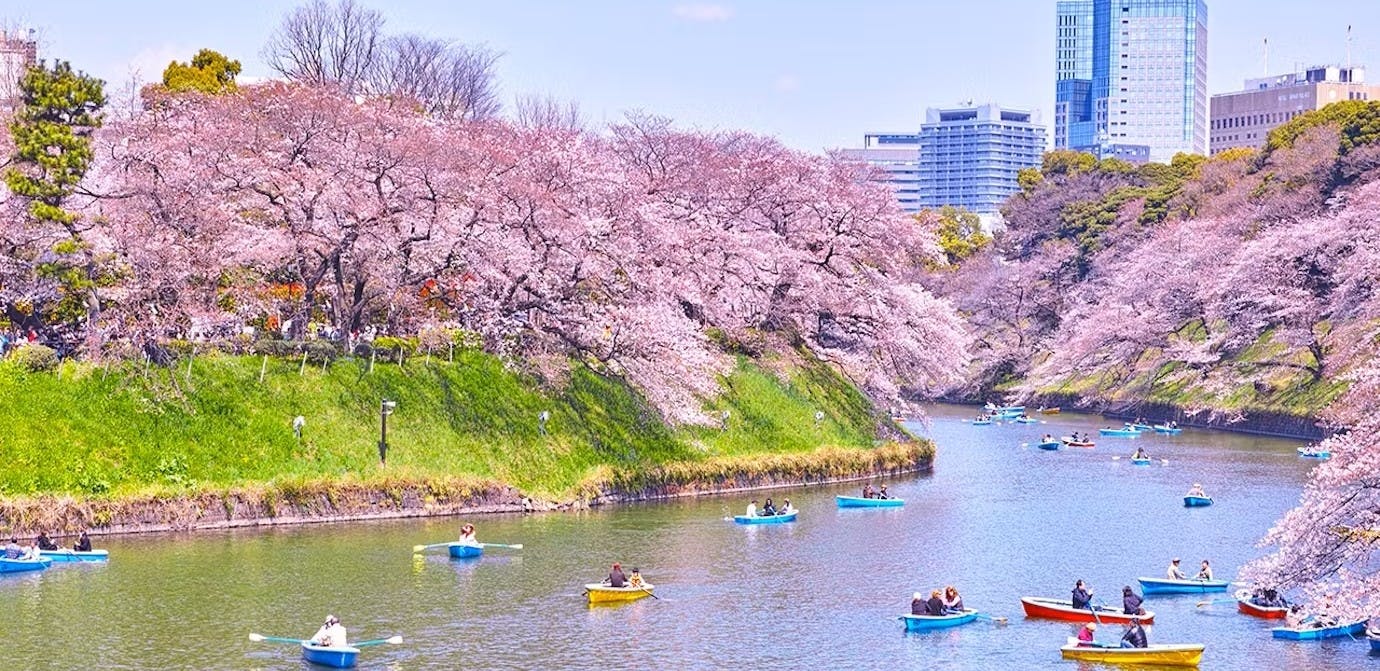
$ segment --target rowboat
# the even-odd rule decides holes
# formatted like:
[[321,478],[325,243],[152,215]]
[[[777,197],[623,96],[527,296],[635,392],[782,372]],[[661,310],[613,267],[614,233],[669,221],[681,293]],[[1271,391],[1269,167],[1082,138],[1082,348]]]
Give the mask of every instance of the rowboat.
[[316,645],[304,640],[301,644],[303,659],[307,662],[332,668],[351,668],[356,665],[359,648],[351,647],[330,647]]
[[1155,428],[1154,425],[1133,423],[1126,423],[1124,428],[1141,432],[1147,432],[1151,431]]
[[1330,451],[1304,447],[1301,447],[1296,450],[1301,457],[1323,459],[1331,458]]
[[1212,497],[1200,496],[1188,496],[1187,494],[1184,498],[1184,505],[1187,507],[1199,507],[1212,505],[1213,501]]
[[626,586],[622,587],[613,587],[599,583],[584,584],[589,604],[627,602],[653,595],[654,586],[648,582],[639,587]]
[[1018,417],[1012,420],[1013,423],[1024,424],[1034,424],[1039,422],[1040,420],[1030,417]]
[[1148,466],[1152,464],[1152,460],[1148,458],[1131,458],[1131,464],[1138,466]]
[[1058,407],[1054,407],[1050,408],[1041,408],[1037,411],[1042,414],[1060,414],[1062,408]]
[[971,425],[979,426],[992,425],[992,419],[975,419],[971,421]]
[[1249,598],[1238,598],[1238,612],[1248,615],[1265,619],[1284,619],[1287,615],[1289,609],[1286,607],[1268,607],[1260,606],[1250,602]]
[[954,627],[970,623],[977,619],[978,611],[974,609],[966,609],[961,612],[949,615],[938,616],[922,615],[903,615],[899,617],[905,622],[906,631],[921,631],[944,628]]
[[447,549],[451,558],[472,558],[481,556],[483,552],[482,545],[458,542],[447,544]]
[[86,551],[78,551],[67,549],[61,549],[57,550],[46,550],[40,551],[40,556],[51,559],[54,563],[73,562],[103,562],[108,561],[108,551],[101,549]]
[[1051,450],[1059,450],[1061,443],[1060,441],[1043,441],[1037,445],[1040,449]]
[[1271,629],[1272,636],[1277,639],[1296,640],[1317,640],[1361,634],[1365,631],[1366,621],[1349,622],[1326,627],[1305,625],[1300,627],[1276,627]]
[[1182,432],[1181,428],[1166,426],[1168,425],[1154,425],[1153,429],[1156,433],[1172,435],[1176,435]]
[[1111,429],[1103,428],[1099,430],[1100,435],[1114,437],[1136,437],[1140,435],[1140,432],[1134,429],[1128,429],[1124,428],[1120,429]]
[[1067,645],[1060,648],[1063,658],[1086,661],[1108,663],[1145,664],[1168,666],[1186,666],[1193,667],[1199,665],[1205,648],[1204,644],[1166,644],[1162,645],[1151,645],[1145,648],[1131,648]]
[[1372,652],[1380,651],[1380,635],[1373,631],[1367,633],[1367,638],[1369,641]]
[[799,511],[785,514],[771,515],[770,516],[758,515],[749,517],[744,515],[734,516],[734,521],[739,524],[775,524],[791,522],[795,521]]
[[1140,577],[1138,580],[1145,595],[1160,594],[1192,594],[1221,591],[1227,591],[1231,582],[1224,580],[1210,580],[1188,579],[1183,580],[1163,578],[1154,578]]
[[897,498],[867,498],[839,495],[835,497],[839,508],[864,507],[899,507],[904,505],[904,500]]
[[1021,603],[1027,617],[1038,617],[1065,621],[1080,622],[1102,621],[1126,624],[1133,618],[1139,618],[1143,624],[1153,624],[1154,613],[1148,610],[1142,615],[1128,615],[1121,609],[1104,606],[1096,606],[1096,618],[1092,609],[1086,608],[1074,609],[1071,601],[1034,597],[1021,597]]
[[52,564],[52,560],[44,557],[30,559],[14,559],[0,558],[0,573],[13,573],[42,570],[47,568]]
[[1061,442],[1066,445],[1073,447],[1085,447],[1090,448],[1095,447],[1095,443],[1087,440],[1077,440],[1068,436],[1061,437]]

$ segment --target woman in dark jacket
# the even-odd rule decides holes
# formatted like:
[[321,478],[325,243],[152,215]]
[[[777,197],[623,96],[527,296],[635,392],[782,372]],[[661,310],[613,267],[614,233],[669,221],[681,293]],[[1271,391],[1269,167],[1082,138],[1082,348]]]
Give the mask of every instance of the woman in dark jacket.
[[1124,613],[1128,615],[1138,615],[1145,614],[1141,606],[1143,599],[1139,595],[1135,594],[1130,586],[1123,587],[1123,597]]
[[1072,592],[1071,604],[1074,609],[1091,609],[1091,605],[1092,591],[1087,589],[1083,580],[1079,579],[1076,583],[1075,587]]
[[914,592],[911,604],[911,615],[927,615],[927,603],[923,596],[920,592]]
[[926,615],[941,616],[946,615],[945,608],[941,596],[940,590],[933,590],[931,596],[926,605]]

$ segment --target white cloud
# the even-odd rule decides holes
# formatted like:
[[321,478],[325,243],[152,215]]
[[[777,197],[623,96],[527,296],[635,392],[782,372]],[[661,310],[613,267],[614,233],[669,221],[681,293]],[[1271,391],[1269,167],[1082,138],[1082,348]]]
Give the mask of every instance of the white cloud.
[[800,85],[800,81],[795,75],[789,74],[784,74],[777,77],[773,83],[773,87],[777,92],[788,93],[793,92],[799,89]]
[[[134,55],[116,74],[117,79],[123,81],[134,78],[142,82],[152,82],[161,81],[162,75],[169,63],[175,60],[188,62],[196,52],[195,48],[172,44],[164,44],[143,49]],[[117,83],[115,80],[107,83]]]
[[729,7],[717,4],[682,4],[674,7],[672,11],[675,16],[681,19],[697,22],[725,22],[733,16],[733,10]]

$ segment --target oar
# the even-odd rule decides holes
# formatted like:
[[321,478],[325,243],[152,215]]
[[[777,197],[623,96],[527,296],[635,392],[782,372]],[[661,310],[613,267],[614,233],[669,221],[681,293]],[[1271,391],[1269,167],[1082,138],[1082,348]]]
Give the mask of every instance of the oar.
[[360,648],[386,644],[390,644],[394,645],[403,643],[403,639],[401,635],[396,635],[388,638],[368,640],[351,644],[353,647]]
[[653,592],[649,590],[644,586],[639,588],[657,600],[660,600],[660,597],[656,596]]
[[483,547],[506,548],[510,549],[521,550],[524,546],[521,544],[510,544],[488,543],[479,543]]
[[301,644],[304,639],[270,636],[266,636],[255,633],[249,633],[249,640],[256,642],[285,643],[286,644]]
[[1203,607],[1220,603],[1237,603],[1237,599],[1219,598],[1215,599],[1200,601],[1195,604],[1196,607]]
[[412,551],[415,553],[420,553],[427,550],[450,546],[449,542],[441,543],[426,545],[417,545],[413,546]]
[[1008,617],[996,617],[980,612],[975,614],[977,619],[989,621],[999,626],[1005,626],[1008,622]]

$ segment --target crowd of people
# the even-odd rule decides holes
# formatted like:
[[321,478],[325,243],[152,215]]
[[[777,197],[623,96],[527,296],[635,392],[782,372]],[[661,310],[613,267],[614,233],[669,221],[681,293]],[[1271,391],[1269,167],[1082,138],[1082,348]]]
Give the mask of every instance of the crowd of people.
[[934,589],[926,600],[921,592],[915,592],[912,597],[911,608],[911,615],[936,616],[944,616],[964,613],[965,610],[962,599],[955,587],[947,586],[942,590]]
[[625,574],[620,563],[614,562],[609,573],[602,584],[615,588],[623,588],[628,587],[640,589],[644,587],[645,583],[637,567],[633,567],[630,574]]
[[753,499],[748,505],[745,514],[746,517],[757,517],[783,515],[787,515],[799,512],[792,505],[789,499],[784,499],[781,508],[777,508],[772,499],[768,496],[759,510],[758,505],[758,499]]
[[[39,558],[42,551],[57,551],[63,549],[52,540],[45,531],[41,531],[31,543],[19,543],[17,537],[11,537],[0,554],[4,559],[19,560],[30,560]],[[83,529],[78,539],[73,545],[73,550],[79,552],[90,552],[92,548],[88,533]]]
[[[1190,579],[1184,571],[1180,569],[1180,558],[1174,557],[1166,571],[1166,578],[1174,580],[1188,580]],[[1201,563],[1199,572],[1193,576],[1192,580],[1213,580],[1213,572],[1209,560],[1204,559]]]

